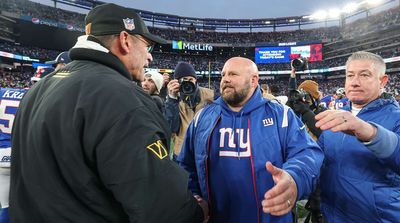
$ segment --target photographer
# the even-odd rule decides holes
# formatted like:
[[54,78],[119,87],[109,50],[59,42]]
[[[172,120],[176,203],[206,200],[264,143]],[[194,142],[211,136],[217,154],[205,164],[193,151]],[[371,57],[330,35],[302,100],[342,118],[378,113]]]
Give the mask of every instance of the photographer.
[[196,73],[194,68],[191,64],[184,62],[180,62],[176,67],[174,73],[175,79],[170,81],[167,86],[168,90],[168,95],[165,104],[165,116],[169,124],[173,134],[174,146],[174,154],[179,155],[183,141],[183,139],[189,124],[192,120],[195,114],[207,104],[213,101],[214,93],[212,90],[198,86]]
[[[305,125],[309,134],[311,135],[314,140],[318,139],[322,132],[320,129],[315,126],[316,122],[315,115],[327,109],[320,105],[320,97],[319,86],[316,82],[311,80],[307,80],[301,83],[296,90],[296,70],[292,62],[292,68],[290,77],[289,82],[289,89],[288,100],[287,105],[293,109],[297,115],[301,117],[301,119]],[[318,185],[315,191],[309,196],[308,201],[304,207],[309,211],[310,211],[305,221],[303,222],[307,223],[311,221],[313,223],[322,223],[327,222],[321,212],[320,205],[320,189]]]
[[[290,77],[289,82],[289,88],[288,101],[286,104],[294,110],[297,115],[301,117],[301,119],[306,126],[310,135],[311,135],[316,141],[321,133],[320,129],[315,127],[316,120],[315,119],[315,115],[327,109],[320,105],[320,98],[321,94],[319,91],[319,86],[316,82],[311,80],[307,80],[301,83],[297,89],[296,88],[296,68],[299,68],[298,65],[295,69],[294,63],[292,61],[292,68]],[[306,69],[306,65],[303,65],[303,69]]]

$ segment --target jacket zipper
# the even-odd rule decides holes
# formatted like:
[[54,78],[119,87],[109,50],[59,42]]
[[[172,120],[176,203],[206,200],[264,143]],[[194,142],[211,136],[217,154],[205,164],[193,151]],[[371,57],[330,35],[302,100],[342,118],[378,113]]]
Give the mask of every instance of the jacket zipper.
[[[260,208],[259,204],[258,195],[256,184],[255,173],[254,167],[253,154],[251,143],[251,138],[249,137],[250,142],[249,143],[250,154],[251,168],[253,184],[253,188],[255,196],[257,208],[258,223],[260,223]],[[249,135],[250,133],[250,119],[248,119],[248,123]]]
[[210,144],[211,136],[216,126],[219,121],[221,116],[219,115],[211,130],[209,137],[208,135],[207,146],[206,163],[205,167],[206,169],[205,171],[206,175],[206,179],[205,177],[207,190],[208,196],[209,213],[210,217],[212,213],[211,212],[212,208],[211,207],[211,191],[209,185],[209,175],[208,170],[209,160],[210,148]]

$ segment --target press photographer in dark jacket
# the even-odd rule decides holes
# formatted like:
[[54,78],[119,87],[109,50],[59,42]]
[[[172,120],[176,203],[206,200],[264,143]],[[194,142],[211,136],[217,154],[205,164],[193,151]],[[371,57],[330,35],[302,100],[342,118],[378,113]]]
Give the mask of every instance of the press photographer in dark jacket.
[[306,126],[308,131],[316,141],[321,133],[320,129],[315,127],[316,120],[315,119],[315,115],[325,110],[320,104],[320,100],[321,94],[319,90],[319,86],[316,82],[311,80],[307,80],[303,82],[297,87],[296,78],[296,70],[292,67],[291,75],[289,81],[289,92],[287,105],[293,109],[297,115],[301,117],[301,119]]
[[[322,132],[319,128],[315,127],[316,120],[315,116],[326,109],[319,104],[321,95],[319,91],[319,85],[314,81],[310,80],[306,80],[299,85],[296,90],[296,70],[293,66],[291,72],[289,83],[289,92],[287,105],[290,106],[301,119],[305,125],[309,134],[317,141]],[[312,222],[313,223],[325,223],[326,221],[323,216],[321,212],[320,205],[320,188],[318,184],[316,190],[310,195],[306,204],[305,208],[310,211],[304,223]]]
[[159,110],[148,94],[131,81],[142,81],[144,76],[144,68],[152,58],[150,53],[152,45],[163,40],[149,33],[141,18],[133,10],[112,4],[104,4],[91,10],[85,19],[87,35],[79,37],[78,42],[70,51],[70,56],[73,61],[63,68],[49,75],[29,90],[21,102],[14,126],[11,172],[10,213],[12,222],[83,222],[87,223],[130,222],[201,222],[204,218],[202,209],[187,188],[188,174],[168,158],[168,148],[170,137],[170,131]]

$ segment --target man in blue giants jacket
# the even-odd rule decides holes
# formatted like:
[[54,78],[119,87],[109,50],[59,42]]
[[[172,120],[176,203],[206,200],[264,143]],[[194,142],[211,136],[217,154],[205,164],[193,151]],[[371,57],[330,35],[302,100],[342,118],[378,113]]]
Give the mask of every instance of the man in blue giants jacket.
[[345,86],[346,94],[351,103],[350,110],[336,110],[326,111],[316,116],[317,121],[316,126],[324,130],[318,141],[325,153],[325,160],[321,172],[321,202],[322,210],[329,222],[400,222],[400,216],[400,108],[395,99],[382,92],[388,80],[388,76],[385,74],[386,66],[381,56],[366,52],[357,52],[350,56],[346,64],[346,79]]
[[210,207],[210,216],[211,222],[283,222],[287,223],[292,221],[291,211],[297,199],[307,196],[313,189],[323,160],[323,152],[307,133],[304,126],[291,109],[278,103],[264,99],[258,86],[259,79],[257,66],[249,59],[237,57],[228,60],[223,67],[220,89],[223,96],[197,114],[188,129],[178,161],[190,174],[189,187],[196,196],[199,202],[207,201]]

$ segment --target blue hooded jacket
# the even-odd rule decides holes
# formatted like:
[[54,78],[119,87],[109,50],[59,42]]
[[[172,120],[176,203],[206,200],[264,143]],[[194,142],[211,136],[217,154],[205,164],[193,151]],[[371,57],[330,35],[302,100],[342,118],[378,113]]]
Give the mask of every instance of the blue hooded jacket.
[[324,131],[318,141],[325,154],[325,160],[321,172],[321,177],[320,181],[321,189],[321,204],[323,213],[329,222],[361,222],[366,223],[371,222],[400,222],[400,109],[398,103],[392,98],[380,98],[371,102],[358,113],[357,117],[374,125],[377,129],[377,135],[371,142],[367,143],[360,142],[356,137],[340,132]]
[[[272,176],[266,169],[265,165],[268,160],[274,165],[285,170],[292,176],[296,183],[298,192],[298,199],[308,196],[314,188],[324,156],[321,150],[308,134],[303,124],[289,107],[268,100],[262,97],[258,87],[250,99],[238,113],[232,112],[221,97],[199,112],[190,124],[186,134],[182,150],[178,159],[179,164],[189,172],[189,187],[193,193],[201,196],[213,206],[213,198],[209,196],[214,188],[210,188],[209,177],[210,145],[215,144],[212,139],[217,140],[211,135],[220,132],[215,128],[222,119],[229,120],[235,116],[247,120],[250,136],[250,157],[253,182],[243,182],[247,184],[253,184],[252,194],[256,195],[256,205],[258,210],[251,213],[257,213],[258,222],[292,222],[292,217],[290,213],[283,216],[274,216],[263,213],[261,203],[266,192],[274,186]],[[247,222],[248,216],[245,212],[242,219],[235,219],[235,222]],[[234,129],[235,121],[231,121]]]

